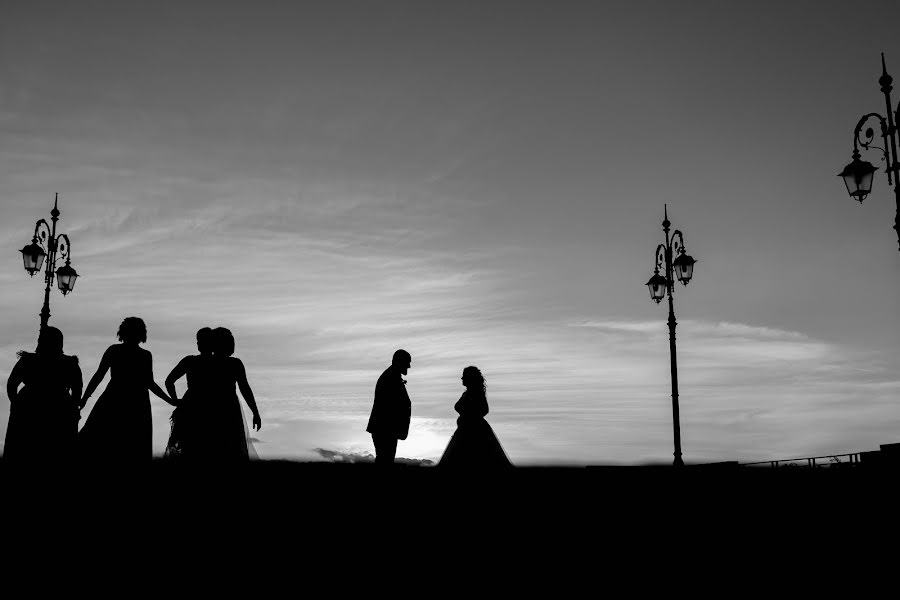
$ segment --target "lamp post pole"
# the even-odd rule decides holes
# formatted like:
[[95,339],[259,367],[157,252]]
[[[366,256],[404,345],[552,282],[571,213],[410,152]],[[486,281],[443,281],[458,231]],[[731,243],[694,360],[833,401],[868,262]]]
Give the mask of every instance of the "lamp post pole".
[[[60,214],[57,193],[51,213],[52,227],[43,218],[36,222],[32,243],[21,250],[26,271],[32,276],[41,270],[42,265],[45,265],[45,283],[44,300],[40,315],[40,332],[44,331],[51,315],[49,306],[51,289],[56,278],[60,290],[64,296],[73,290],[75,281],[79,274],[70,266],[70,244],[68,236],[64,234],[57,236],[56,231]],[[65,258],[66,264],[56,270],[56,262]]]
[[[852,160],[839,175],[843,178],[850,196],[861,203],[871,191],[874,173],[878,169],[870,163],[860,160],[859,145],[866,150],[872,148],[881,152],[889,185],[893,185],[896,205],[895,223],[894,227],[900,244],[900,166],[897,153],[897,122],[900,118],[900,106],[892,110],[891,92],[893,79],[886,71],[884,55],[882,52],[882,74],[879,80],[884,97],[886,110],[885,117],[875,112],[867,114],[860,118],[854,131],[854,147]],[[865,129],[865,137],[861,137],[863,126],[871,119],[876,119],[879,123],[883,147],[874,146],[875,132],[871,126]]]
[[671,379],[672,391],[672,404],[674,435],[674,466],[683,466],[681,444],[680,417],[678,395],[677,361],[676,340],[676,320],[674,312],[672,266],[672,256],[671,241],[669,237],[669,229],[670,223],[666,216],[663,222],[663,227],[667,242],[665,250],[666,277],[669,283],[667,292],[669,312],[668,317]]
[[45,288],[44,301],[40,315],[41,318],[40,331],[43,331],[47,325],[50,315],[49,301],[54,277],[53,265],[55,264],[56,256],[59,249],[59,244],[56,235],[56,228],[60,213],[58,209],[58,193],[55,197],[54,207],[51,211],[52,230],[49,239],[47,242],[49,252],[46,263],[45,276],[46,285]]
[[[650,289],[652,299],[658,304],[665,294],[668,298],[668,318],[672,399],[674,450],[674,467],[683,466],[681,442],[676,340],[676,327],[677,323],[674,312],[674,281],[676,276],[685,286],[690,281],[695,260],[685,253],[683,234],[677,229],[670,235],[671,224],[667,216],[667,207],[665,207],[663,226],[665,243],[658,246],[656,251],[654,275],[647,283]],[[665,277],[659,274],[660,267],[664,269]],[[672,257],[677,251],[678,257]]]

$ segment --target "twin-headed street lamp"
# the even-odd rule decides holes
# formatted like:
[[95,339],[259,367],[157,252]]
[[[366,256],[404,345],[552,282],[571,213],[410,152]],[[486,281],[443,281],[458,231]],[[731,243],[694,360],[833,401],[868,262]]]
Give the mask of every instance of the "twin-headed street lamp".
[[[897,122],[900,118],[900,106],[893,110],[890,97],[892,78],[886,71],[884,53],[881,54],[883,72],[879,80],[886,104],[886,117],[876,113],[865,114],[859,121],[854,132],[852,160],[839,175],[843,179],[850,197],[861,203],[871,191],[874,175],[878,168],[868,162],[860,160],[859,145],[867,150],[872,148],[880,151],[886,164],[886,171],[889,185],[893,185],[896,204],[895,229],[900,243],[900,176],[897,151]],[[874,146],[875,132],[872,127],[866,128],[864,138],[860,137],[864,125],[871,119],[879,120],[881,137],[884,142],[884,147]]]
[[[70,244],[68,236],[64,234],[56,235],[56,226],[60,213],[58,209],[58,193],[51,214],[52,227],[43,219],[37,220],[32,243],[20,250],[23,256],[24,268],[32,277],[41,270],[46,262],[45,277],[46,284],[44,302],[40,315],[41,319],[40,328],[42,332],[46,328],[50,315],[49,304],[50,292],[55,277],[60,291],[65,295],[73,290],[78,273],[70,266]],[[66,261],[64,266],[56,268],[57,261],[62,259]]]
[[[667,207],[664,207],[665,218],[662,224],[666,241],[656,248],[654,274],[647,283],[652,299],[658,304],[667,294],[669,310],[668,320],[670,349],[674,441],[674,466],[683,466],[680,429],[675,333],[676,325],[673,302],[674,282],[675,276],[686,286],[691,279],[694,265],[697,261],[685,253],[683,235],[679,230],[675,230],[670,237],[669,233],[671,224],[667,216]],[[660,275],[660,268],[664,269],[665,275]]]

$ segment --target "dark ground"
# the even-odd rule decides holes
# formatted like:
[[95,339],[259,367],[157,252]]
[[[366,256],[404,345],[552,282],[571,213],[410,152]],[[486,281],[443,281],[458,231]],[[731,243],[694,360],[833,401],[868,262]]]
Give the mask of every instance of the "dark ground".
[[427,596],[476,576],[494,580],[505,589],[525,591],[549,577],[558,597],[580,596],[580,584],[615,580],[635,592],[660,586],[673,577],[714,581],[725,577],[732,591],[751,580],[812,569],[818,579],[871,571],[884,558],[897,565],[898,469],[860,465],[823,469],[692,466],[677,470],[670,467],[521,467],[495,474],[447,473],[433,467],[398,466],[386,472],[371,464],[305,463],[260,460],[230,472],[187,468],[157,460],[145,471],[121,473],[114,470],[70,473],[0,471],[6,572],[19,574],[44,561],[69,560],[78,581],[102,567],[105,583],[123,579],[157,585],[181,573],[206,596],[214,590],[261,592],[272,580],[291,585],[317,577],[334,591],[377,584],[387,593],[422,590],[411,581],[443,582]]

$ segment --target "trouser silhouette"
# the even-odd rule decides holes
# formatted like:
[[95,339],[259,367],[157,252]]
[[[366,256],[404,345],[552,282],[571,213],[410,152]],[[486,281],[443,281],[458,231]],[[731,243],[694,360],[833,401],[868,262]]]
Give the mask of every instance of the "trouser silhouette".
[[392,464],[395,458],[398,440],[396,437],[372,434],[373,441],[376,455],[375,464]]

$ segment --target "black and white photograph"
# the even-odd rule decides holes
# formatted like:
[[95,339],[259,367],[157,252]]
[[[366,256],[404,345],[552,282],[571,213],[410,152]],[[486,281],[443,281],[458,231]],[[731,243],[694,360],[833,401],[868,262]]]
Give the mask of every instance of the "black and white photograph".
[[[184,560],[199,544],[255,566],[239,576],[273,582],[281,575],[263,571],[275,537],[345,560],[420,562],[459,543],[466,553],[428,568],[468,574],[496,547],[526,552],[536,564],[564,553],[651,554],[697,568],[679,549],[738,521],[743,534],[764,521],[772,545],[752,560],[775,562],[784,518],[816,531],[812,510],[869,519],[886,518],[900,464],[900,91],[900,20],[895,2],[647,0],[258,0],[0,0],[0,374],[8,383],[0,407],[0,478],[7,534],[43,547],[51,538],[101,546],[112,556],[120,534],[164,571],[173,553]],[[828,557],[848,549],[831,538]]]

